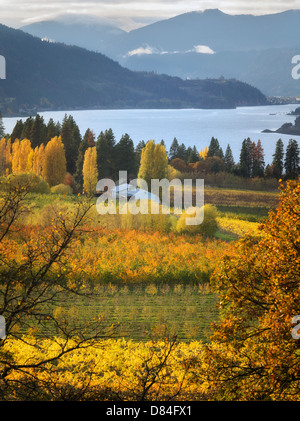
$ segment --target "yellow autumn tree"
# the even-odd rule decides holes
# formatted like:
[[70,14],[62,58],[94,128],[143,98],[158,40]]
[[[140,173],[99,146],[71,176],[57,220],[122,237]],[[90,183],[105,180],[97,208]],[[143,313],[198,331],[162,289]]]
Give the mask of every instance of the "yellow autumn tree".
[[32,170],[32,150],[31,143],[29,139],[24,139],[20,141],[17,138],[13,144],[12,151],[12,173],[15,174],[31,172]]
[[12,170],[12,152],[11,139],[8,139],[6,143],[5,156],[5,162],[6,160],[5,169],[5,175],[7,175],[11,174]]
[[6,163],[6,142],[5,138],[2,138],[0,142],[0,176],[4,176],[5,175]]
[[206,159],[208,153],[208,149],[206,145],[205,148],[199,152],[200,159]]
[[168,160],[166,151],[164,145],[160,144],[155,145],[155,140],[150,140],[142,150],[141,157],[141,162],[139,171],[138,178],[146,181],[150,191],[151,181],[153,179],[163,179],[168,177]]
[[95,191],[97,182],[98,181],[97,158],[97,154],[96,147],[89,147],[86,151],[84,156],[83,169],[83,187],[85,192],[90,195],[91,194]]
[[34,149],[33,158],[33,172],[37,175],[38,175],[44,178],[45,168],[45,148],[43,143],[39,146],[38,146]]
[[45,157],[44,178],[48,183],[50,187],[63,183],[67,171],[66,168],[66,159],[64,146],[61,140],[61,137],[53,137],[47,144],[45,148]]

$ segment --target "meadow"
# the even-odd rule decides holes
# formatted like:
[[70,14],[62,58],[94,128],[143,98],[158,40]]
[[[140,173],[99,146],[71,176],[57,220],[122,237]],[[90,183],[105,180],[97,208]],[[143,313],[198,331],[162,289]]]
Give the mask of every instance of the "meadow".
[[[213,392],[209,382],[202,374],[209,371],[204,355],[208,346],[212,344],[213,323],[218,323],[223,304],[209,282],[224,255],[234,257],[234,244],[249,231],[260,237],[260,226],[270,211],[276,207],[279,194],[209,188],[206,200],[216,208],[217,229],[212,236],[177,231],[178,215],[161,215],[123,218],[119,215],[100,216],[93,204],[71,245],[66,249],[62,260],[53,265],[46,281],[47,285],[54,281],[54,300],[45,298],[37,309],[29,307],[28,321],[22,319],[11,328],[11,338],[5,342],[5,353],[17,355],[18,363],[26,365],[26,369],[11,371],[6,393],[9,399],[17,399],[29,390],[31,400],[141,400],[150,399],[209,400]],[[29,209],[22,212],[18,228],[1,241],[1,257],[11,266],[19,267],[31,257],[33,262],[28,280],[43,265],[44,245],[56,245],[57,231],[75,212],[80,199],[77,195],[45,194],[30,193],[28,197]],[[76,341],[91,334],[95,328],[100,330],[101,336],[69,352],[65,352]],[[16,290],[15,302],[18,310],[22,288],[12,282],[8,286]],[[61,351],[63,355],[57,360],[51,357]],[[46,358],[46,365],[40,366],[39,361]],[[52,298],[53,286],[46,293]],[[19,232],[26,240],[21,242]]]
[[[218,189],[211,188],[206,191],[206,200],[218,209],[218,229],[213,238],[205,238],[201,235],[179,234],[170,223],[167,229],[160,230],[160,224],[151,229],[147,228],[133,229],[121,227],[119,215],[99,216],[94,207],[90,212],[88,220],[88,233],[77,240],[76,246],[69,251],[69,268],[68,281],[71,288],[80,284],[84,292],[91,293],[92,298],[67,298],[64,311],[86,323],[97,316],[117,326],[115,338],[124,338],[136,341],[146,341],[155,332],[160,332],[166,329],[183,341],[198,340],[207,341],[210,333],[210,324],[218,319],[218,298],[211,290],[209,285],[210,277],[224,253],[230,253],[231,244],[250,230],[259,235],[259,226],[267,216],[270,209],[275,209],[278,198],[276,193]],[[77,200],[75,195],[30,194],[31,212],[22,221],[24,225],[50,224],[54,212],[66,212],[72,210]]]

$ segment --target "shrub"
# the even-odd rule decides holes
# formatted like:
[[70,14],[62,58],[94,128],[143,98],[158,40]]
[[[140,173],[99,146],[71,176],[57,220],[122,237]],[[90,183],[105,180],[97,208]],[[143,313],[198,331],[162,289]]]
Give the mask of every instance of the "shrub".
[[51,192],[55,194],[69,195],[73,194],[72,186],[63,184],[58,184],[58,185],[51,187]]
[[168,180],[171,181],[178,178],[178,179],[182,176],[181,172],[177,169],[176,170],[173,166],[169,165],[168,166]]
[[46,194],[50,193],[50,188],[47,182],[40,177],[33,173],[22,173],[18,174],[10,174],[7,178],[2,178],[1,183],[1,190],[7,191],[18,186],[20,188],[26,188],[29,192],[34,193]]
[[[196,217],[196,211],[199,211],[199,208],[188,208],[187,211],[183,211],[183,212],[179,219],[177,223],[177,231],[180,233],[201,234],[208,237],[212,237],[216,232],[218,228],[217,217],[217,210],[215,206],[209,204],[204,206],[204,218],[201,223],[201,215]],[[199,218],[198,224],[192,225],[187,225],[186,222],[187,218],[191,218],[192,217]]]
[[[139,213],[136,215],[130,212],[130,204],[126,204],[122,212],[128,212],[121,214],[121,227],[126,229],[143,230],[150,230],[162,232],[169,232],[171,227],[170,216],[162,213],[162,205],[159,205],[159,214],[151,214],[151,201],[141,201],[140,206],[141,210],[145,206],[144,213]],[[127,206],[127,211],[125,210]]]

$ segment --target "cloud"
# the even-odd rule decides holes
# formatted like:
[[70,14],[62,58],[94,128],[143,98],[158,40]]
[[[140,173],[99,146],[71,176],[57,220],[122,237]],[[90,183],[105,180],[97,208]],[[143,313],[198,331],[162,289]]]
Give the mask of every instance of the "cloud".
[[146,55],[157,54],[159,53],[158,50],[150,46],[146,46],[144,47],[140,47],[136,49],[130,51],[125,55],[130,57],[136,55]]
[[191,49],[190,52],[195,52],[201,54],[215,54],[215,53],[209,46],[203,45],[195,45],[192,51]]
[[15,27],[19,27],[27,23],[33,22],[45,19],[53,19],[62,14],[81,15],[92,15],[96,17],[119,19],[126,27],[126,21],[130,23],[128,29],[133,29],[133,26],[137,27],[160,20],[170,18],[183,13],[194,11],[202,11],[206,9],[221,9],[224,13],[235,14],[260,14],[275,13],[290,9],[300,9],[300,0],[254,0],[251,2],[244,0],[225,0],[221,2],[220,0],[189,0],[145,0],[141,1],[135,0],[0,0],[1,14],[1,23]]
[[193,47],[194,48],[186,51],[163,51],[149,45],[145,45],[137,48],[128,52],[124,57],[124,58],[128,57],[144,55],[148,55],[157,54],[161,55],[170,54],[181,54],[195,52],[193,53],[204,54],[215,54],[215,53],[209,46],[203,45],[197,45]]

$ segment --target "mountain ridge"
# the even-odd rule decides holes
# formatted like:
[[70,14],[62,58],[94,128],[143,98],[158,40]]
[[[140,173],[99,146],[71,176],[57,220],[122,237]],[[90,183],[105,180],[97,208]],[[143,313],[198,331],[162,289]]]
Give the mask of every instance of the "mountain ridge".
[[[257,89],[247,84],[234,80],[193,80],[187,81],[180,78],[146,72],[134,72],[123,67],[117,62],[100,53],[89,51],[80,47],[45,41],[21,31],[0,25],[0,53],[6,58],[7,68],[7,79],[0,81],[0,97],[3,103],[5,98],[16,98],[16,108],[25,112],[36,110],[93,109],[138,108],[234,108],[239,105],[262,105],[267,103],[266,97]],[[1,108],[2,112],[7,113],[15,111]]]
[[[235,78],[255,86],[269,96],[300,96],[300,83],[292,79],[291,74],[292,67],[291,62],[293,55],[300,54],[300,9],[291,9],[284,12],[257,16],[248,14],[234,15],[227,14],[217,9],[206,9],[208,10],[190,12],[155,22],[125,33],[115,34],[101,44],[101,52],[131,70],[144,71],[153,71],[183,78],[213,78],[223,76],[227,78]],[[79,26],[78,31],[84,33],[83,27]],[[85,47],[91,46],[87,40]],[[204,54],[206,52],[215,54]]]

